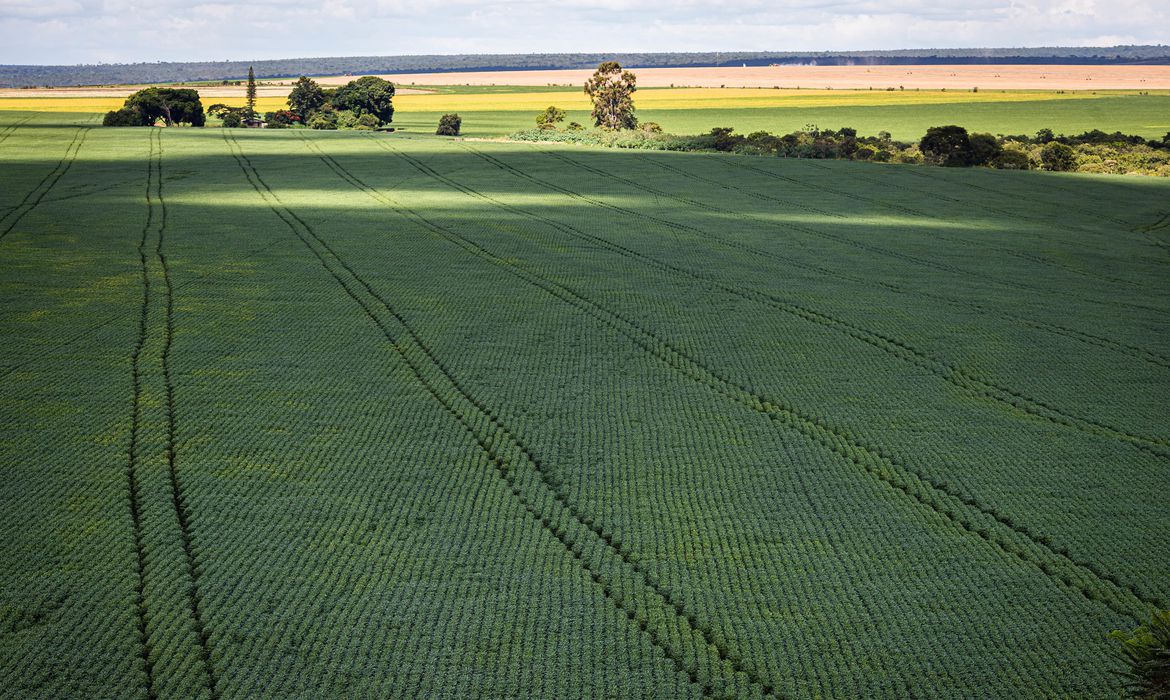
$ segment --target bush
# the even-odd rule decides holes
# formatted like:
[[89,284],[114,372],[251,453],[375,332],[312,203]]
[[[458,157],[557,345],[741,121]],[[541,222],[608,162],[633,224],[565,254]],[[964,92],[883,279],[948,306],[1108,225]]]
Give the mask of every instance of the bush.
[[359,115],[351,110],[340,110],[336,112],[336,124],[338,129],[353,129],[356,125],[358,121]]
[[640,130],[650,133],[663,133],[663,129],[658,123],[654,122],[644,122],[639,125]]
[[103,126],[118,127],[141,126],[146,125],[142,115],[139,111],[134,109],[124,107],[120,109],[108,112],[103,120]]
[[268,128],[287,128],[300,121],[299,115],[289,110],[277,110],[265,114],[265,118]]
[[566,128],[571,131],[580,131],[584,129],[583,125],[579,123],[574,121],[569,123]]
[[243,126],[243,115],[241,110],[234,110],[229,112],[224,113],[221,118],[221,126],[228,128],[238,128]]
[[990,163],[993,168],[1004,170],[1028,170],[1031,166],[1030,160],[1027,154],[1022,151],[1010,148],[1008,149],[1003,149]]
[[995,136],[985,133],[970,134],[969,140],[970,148],[970,164],[978,166],[989,165],[1002,153],[1003,148]]
[[1134,698],[1153,699],[1170,699],[1170,610],[1154,610],[1149,624],[1129,632],[1117,630],[1111,633],[1110,638],[1120,643],[1120,647],[1114,654],[1129,666],[1122,674],[1128,681],[1126,688]]
[[919,149],[925,157],[936,164],[948,167],[963,167],[971,164],[973,156],[971,143],[967,131],[962,127],[954,125],[929,128],[919,144]]
[[1076,154],[1072,147],[1062,143],[1053,141],[1046,144],[1041,151],[1040,156],[1044,169],[1051,171],[1070,171],[1076,169]]
[[381,124],[380,120],[372,113],[367,113],[359,116],[356,121],[353,127],[356,130],[376,130]]
[[565,119],[566,115],[565,111],[554,106],[549,106],[541,113],[536,116],[536,123],[539,129],[553,129],[557,123],[561,122]]
[[314,114],[311,118],[308,124],[309,128],[317,130],[338,130],[338,121],[337,114],[330,110],[323,110]]
[[461,128],[461,117],[457,114],[445,114],[440,118],[436,132],[436,135],[453,136],[459,136]]

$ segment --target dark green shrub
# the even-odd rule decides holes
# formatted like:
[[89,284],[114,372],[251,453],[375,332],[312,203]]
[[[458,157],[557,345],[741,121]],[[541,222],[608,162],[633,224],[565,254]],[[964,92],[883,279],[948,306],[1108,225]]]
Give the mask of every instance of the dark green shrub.
[[356,126],[359,116],[358,114],[350,110],[338,110],[336,113],[336,121],[338,129],[352,129]]
[[1008,170],[1028,170],[1031,166],[1031,162],[1027,154],[1022,151],[1014,149],[1002,149],[1000,153],[990,162],[991,166],[997,169]]
[[120,109],[108,112],[103,120],[103,126],[117,127],[140,126],[146,125],[142,114],[137,110],[125,107]]
[[1122,674],[1127,680],[1126,688],[1132,697],[1144,700],[1170,700],[1170,610],[1154,610],[1150,623],[1128,632],[1119,630],[1110,633],[1110,638],[1120,643],[1120,647],[1114,654],[1129,666]]
[[461,117],[457,114],[445,114],[440,118],[436,132],[437,135],[452,136],[459,136],[461,128]]
[[352,128],[356,130],[376,130],[381,124],[381,123],[376,116],[370,113],[366,113],[359,116]]
[[987,165],[993,162],[1004,149],[995,136],[985,133],[977,133],[969,135],[970,151],[970,164],[978,166]]
[[266,113],[265,118],[268,128],[287,128],[300,121],[299,116],[290,110],[278,110]]
[[932,162],[936,164],[948,167],[962,167],[972,164],[972,146],[966,129],[956,125],[929,128],[920,142],[919,147],[924,156]]
[[571,131],[579,131],[584,129],[584,126],[577,122],[570,122],[566,128]]
[[1069,145],[1053,141],[1045,145],[1040,154],[1042,164],[1045,170],[1054,171],[1070,171],[1076,169],[1076,153]]
[[338,130],[338,124],[337,114],[331,110],[323,110],[314,114],[310,119],[308,124],[309,128],[317,130]]
[[649,133],[663,133],[662,127],[656,122],[647,121],[649,122],[642,122],[638,128]]

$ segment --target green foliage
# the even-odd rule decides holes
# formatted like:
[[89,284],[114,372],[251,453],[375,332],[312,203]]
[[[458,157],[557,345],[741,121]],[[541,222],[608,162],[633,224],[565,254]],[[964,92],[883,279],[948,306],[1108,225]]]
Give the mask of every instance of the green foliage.
[[636,89],[636,76],[629,71],[623,71],[619,63],[612,61],[601,63],[583,89],[593,102],[592,116],[596,126],[611,130],[632,129],[638,126],[632,96]]
[[638,128],[649,133],[664,133],[661,125],[656,122],[647,121],[639,123]]
[[315,130],[337,130],[339,126],[338,114],[331,109],[323,109],[315,114],[310,119],[308,123],[308,127]]
[[381,124],[377,117],[371,113],[366,113],[359,116],[353,126],[354,130],[375,130],[382,125]]
[[[139,125],[152,125],[161,118],[168,127],[178,124],[187,124],[198,127],[204,126],[206,117],[198,93],[192,89],[184,89],[151,87],[138,91],[126,99],[123,109],[136,111],[139,115]],[[126,116],[112,117],[121,126],[130,125]]]
[[[1163,496],[1167,364],[1159,333],[1170,313],[1162,251],[1170,180],[871,166],[850,161],[738,156],[753,149],[813,153],[882,147],[850,129],[748,130],[733,153],[660,153],[432,138],[377,138],[299,130],[91,129],[89,121],[0,112],[1,355],[0,438],[0,695],[22,698],[875,698],[1119,698],[1124,686],[1106,632],[1170,593],[1163,542],[1170,541],[1170,504]],[[540,135],[662,147],[699,139],[631,130],[556,131]]]
[[139,110],[128,107],[124,107],[120,109],[107,112],[103,120],[103,126],[112,127],[141,126],[147,125],[142,114]]
[[924,156],[935,164],[947,167],[961,167],[973,164],[973,149],[966,129],[960,126],[950,125],[951,126],[930,127],[919,143],[919,148]]
[[1109,637],[1120,645],[1114,654],[1128,666],[1123,674],[1127,681],[1127,689],[1131,697],[1140,700],[1170,700],[1170,610],[1155,610],[1152,613],[1150,622],[1131,631],[1115,630]]
[[542,112],[536,116],[536,122],[539,128],[554,128],[557,123],[564,121],[566,115],[565,111],[554,106],[549,106]]
[[985,133],[974,133],[969,136],[970,156],[970,165],[983,166],[991,164],[1003,152],[1003,147],[995,136]]
[[298,114],[290,110],[276,110],[265,113],[264,120],[269,128],[287,128],[302,122]]
[[1024,152],[1014,148],[1004,148],[994,158],[991,162],[993,168],[1005,170],[1030,170],[1031,164],[1029,156]]
[[296,82],[287,99],[287,103],[292,111],[299,115],[306,121],[316,113],[326,102],[326,96],[319,84],[305,76],[301,76]]
[[1045,170],[1054,171],[1067,171],[1074,170],[1076,166],[1076,154],[1072,147],[1059,142],[1054,141],[1046,144],[1040,152],[1040,159]]
[[436,132],[436,135],[445,136],[459,136],[462,124],[462,118],[457,114],[445,114],[440,118]]
[[336,118],[337,129],[347,130],[352,129],[357,125],[359,115],[353,111],[346,109],[341,109],[335,112]]
[[336,89],[330,98],[333,108],[350,111],[356,115],[371,114],[377,118],[380,123],[392,123],[394,111],[392,102],[395,92],[394,84],[375,76],[364,76]]
[[246,102],[243,115],[245,120],[251,120],[257,117],[256,109],[257,89],[253,67],[249,65],[246,86]]

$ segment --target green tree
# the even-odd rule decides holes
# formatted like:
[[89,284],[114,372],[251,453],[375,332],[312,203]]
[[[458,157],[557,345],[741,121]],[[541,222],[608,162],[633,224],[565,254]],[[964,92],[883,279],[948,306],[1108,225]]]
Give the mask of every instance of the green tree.
[[436,133],[437,135],[454,136],[458,136],[461,128],[461,117],[457,114],[445,114],[440,119]]
[[1076,154],[1073,148],[1057,141],[1053,141],[1046,144],[1041,151],[1040,156],[1044,169],[1051,171],[1073,171],[1076,167]]
[[257,92],[253,67],[249,65],[247,81],[246,96],[245,119],[256,119],[256,113],[255,109],[257,96]]
[[326,97],[324,91],[316,82],[305,76],[301,76],[296,82],[287,99],[287,103],[293,111],[307,121],[313,115],[326,103]]
[[378,118],[380,124],[392,122],[394,110],[392,102],[395,92],[394,84],[375,76],[365,76],[350,82],[335,91],[330,102],[337,110],[350,110],[356,115],[371,114]]
[[1129,632],[1118,630],[1111,633],[1110,638],[1120,643],[1120,648],[1114,653],[1129,666],[1122,674],[1128,681],[1126,688],[1134,698],[1145,700],[1170,700],[1170,610],[1154,610],[1149,624]]
[[184,123],[199,127],[205,124],[206,119],[198,93],[192,89],[161,88],[153,87],[138,91],[126,99],[124,108],[136,111],[140,116],[142,125],[152,125],[161,118],[167,126]]
[[987,133],[976,133],[969,136],[969,140],[971,156],[970,164],[979,166],[991,164],[1004,150],[996,137]]
[[555,128],[555,124],[564,120],[567,112],[554,106],[549,106],[542,112],[536,116],[536,121],[538,128],[545,129],[550,129]]
[[132,126],[146,126],[143,117],[138,110],[126,107],[117,110],[109,111],[103,119],[103,126],[121,127]]
[[929,128],[920,142],[919,147],[923,154],[935,164],[951,167],[962,167],[972,164],[972,148],[969,136],[965,128],[953,125]]
[[585,85],[584,90],[593,102],[592,114],[596,126],[614,130],[635,128],[637,124],[632,96],[636,89],[636,78],[633,73],[623,70],[619,63],[610,61],[601,64]]

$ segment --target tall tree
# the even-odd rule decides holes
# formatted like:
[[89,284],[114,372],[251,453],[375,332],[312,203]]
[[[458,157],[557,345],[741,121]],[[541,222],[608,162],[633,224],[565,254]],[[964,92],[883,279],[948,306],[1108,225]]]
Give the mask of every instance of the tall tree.
[[590,80],[585,85],[585,92],[592,100],[594,107],[592,113],[596,126],[608,129],[634,129],[637,125],[632,96],[636,89],[636,76],[629,71],[623,71],[619,63],[611,61],[600,64]]
[[249,66],[247,82],[246,103],[246,119],[254,119],[256,116],[255,105],[256,107],[257,92],[254,71],[252,66]]
[[394,110],[392,102],[395,92],[394,84],[375,76],[363,76],[340,87],[332,94],[331,103],[336,109],[352,111],[355,115],[372,114],[382,123],[388,123],[392,121]]
[[305,76],[301,76],[296,82],[287,99],[287,103],[293,111],[306,121],[325,104],[326,98],[323,90],[316,82]]

